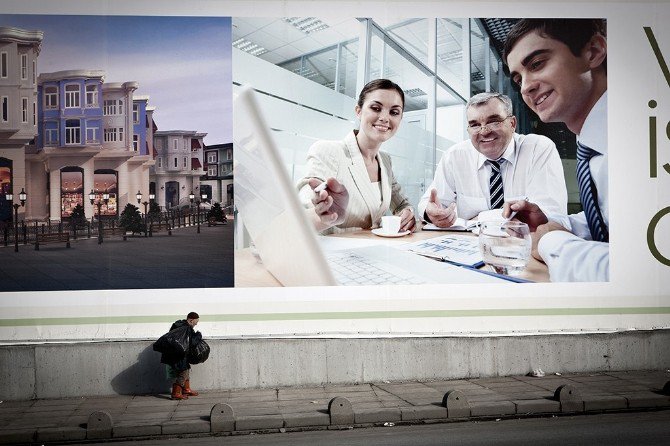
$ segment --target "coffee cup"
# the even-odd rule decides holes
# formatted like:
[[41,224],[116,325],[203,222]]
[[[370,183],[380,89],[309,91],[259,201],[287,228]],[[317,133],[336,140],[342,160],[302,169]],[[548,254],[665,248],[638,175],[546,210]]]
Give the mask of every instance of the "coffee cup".
[[398,216],[383,216],[381,219],[381,224],[382,232],[390,235],[399,233],[401,224],[401,218]]

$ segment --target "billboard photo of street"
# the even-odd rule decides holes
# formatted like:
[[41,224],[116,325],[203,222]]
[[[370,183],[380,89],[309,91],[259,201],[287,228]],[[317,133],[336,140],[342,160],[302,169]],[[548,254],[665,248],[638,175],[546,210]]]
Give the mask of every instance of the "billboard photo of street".
[[233,287],[233,178],[231,41],[231,20],[227,17],[187,17],[0,15],[0,291],[46,291],[69,290]]

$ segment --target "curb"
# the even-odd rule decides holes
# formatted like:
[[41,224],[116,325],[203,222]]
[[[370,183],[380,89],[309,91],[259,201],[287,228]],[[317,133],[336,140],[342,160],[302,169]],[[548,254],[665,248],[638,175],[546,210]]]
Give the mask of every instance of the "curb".
[[670,408],[670,380],[663,390],[646,390],[620,396],[608,395],[583,397],[577,389],[570,385],[562,385],[555,390],[553,398],[506,401],[471,402],[458,390],[450,390],[445,393],[441,405],[436,403],[412,406],[369,408],[355,408],[347,397],[339,396],[331,399],[327,409],[296,413],[236,416],[231,406],[224,403],[215,404],[211,410],[209,419],[188,420],[184,419],[152,424],[133,425],[129,422],[115,423],[108,411],[93,411],[84,427],[50,427],[0,430],[0,444],[21,444],[59,442],[81,442],[95,440],[129,440],[162,436],[193,435],[235,435],[259,433],[327,429],[350,429],[355,427],[382,426],[392,426],[396,424],[410,424],[478,420],[549,415],[599,413],[611,411],[634,411]]

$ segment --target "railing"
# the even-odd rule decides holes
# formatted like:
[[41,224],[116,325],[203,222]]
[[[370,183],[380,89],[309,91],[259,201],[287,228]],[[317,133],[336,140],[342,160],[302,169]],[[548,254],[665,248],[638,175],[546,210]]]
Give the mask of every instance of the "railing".
[[[53,234],[63,232],[68,232],[73,240],[91,238],[97,238],[99,225],[98,220],[93,218],[76,224],[71,221],[19,221],[17,232],[14,223],[6,222],[0,226],[0,235],[4,246],[14,245],[17,236],[19,244],[24,245],[35,242],[37,234]],[[175,210],[176,211],[165,211],[158,214],[148,215],[146,221],[147,225],[160,223],[165,224],[170,228],[179,228],[193,226],[199,224],[206,224],[206,210],[192,212]],[[102,229],[119,227],[118,218],[102,218]],[[144,223],[144,215],[141,215]]]

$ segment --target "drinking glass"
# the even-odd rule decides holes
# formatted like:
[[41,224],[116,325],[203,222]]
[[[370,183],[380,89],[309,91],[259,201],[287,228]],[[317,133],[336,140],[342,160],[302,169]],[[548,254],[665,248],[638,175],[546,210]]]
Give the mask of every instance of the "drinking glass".
[[531,249],[531,240],[529,228],[525,223],[517,221],[486,221],[481,223],[479,235],[479,247],[485,263],[493,268],[497,273],[514,276],[520,274],[525,268],[529,261]]

